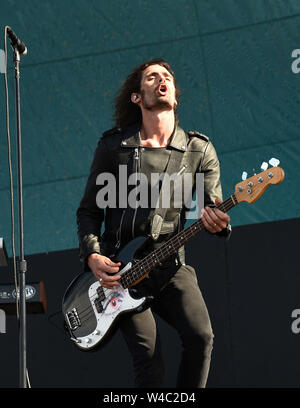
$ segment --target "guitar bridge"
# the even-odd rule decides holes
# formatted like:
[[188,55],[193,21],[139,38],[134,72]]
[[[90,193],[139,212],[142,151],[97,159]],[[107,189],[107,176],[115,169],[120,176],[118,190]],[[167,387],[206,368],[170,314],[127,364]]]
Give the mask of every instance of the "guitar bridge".
[[81,326],[81,322],[76,309],[77,308],[73,308],[72,310],[66,313],[66,319],[69,326],[72,331],[76,330],[77,328]]

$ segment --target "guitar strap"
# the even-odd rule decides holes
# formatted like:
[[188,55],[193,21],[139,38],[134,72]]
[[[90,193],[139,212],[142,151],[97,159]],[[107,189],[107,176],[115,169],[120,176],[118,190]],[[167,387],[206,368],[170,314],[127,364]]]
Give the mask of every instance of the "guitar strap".
[[[169,178],[164,176],[159,196],[157,202],[156,207],[153,214],[151,222],[151,228],[150,235],[155,242],[159,237],[164,220],[166,212],[169,208],[163,206],[163,191],[165,191],[164,185],[169,182]],[[165,175],[171,176],[175,174],[175,172],[178,174],[182,166],[184,156],[186,153],[173,148],[171,151],[170,157],[165,171]],[[168,188],[169,194],[170,194],[169,201],[171,204],[174,194],[174,190],[175,180],[170,183],[170,188]]]

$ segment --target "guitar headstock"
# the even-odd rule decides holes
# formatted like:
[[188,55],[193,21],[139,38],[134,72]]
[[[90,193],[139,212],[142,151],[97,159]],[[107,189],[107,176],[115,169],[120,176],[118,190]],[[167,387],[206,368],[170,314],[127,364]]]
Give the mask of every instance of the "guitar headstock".
[[235,189],[235,196],[238,202],[246,201],[252,203],[256,201],[263,193],[268,186],[272,184],[279,184],[283,181],[285,174],[282,168],[278,167],[272,167],[268,169],[236,184]]

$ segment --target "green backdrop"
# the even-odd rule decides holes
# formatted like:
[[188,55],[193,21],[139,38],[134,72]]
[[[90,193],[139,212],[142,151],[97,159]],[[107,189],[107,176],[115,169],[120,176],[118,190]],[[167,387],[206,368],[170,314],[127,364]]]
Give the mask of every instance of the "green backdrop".
[[[231,194],[243,171],[251,175],[260,170],[261,162],[277,157],[287,176],[280,186],[271,188],[252,206],[243,204],[233,210],[231,217],[233,226],[272,221],[299,217],[299,164],[300,142],[299,138],[300,76],[292,71],[292,51],[300,47],[300,0],[164,0],[160,1],[140,0],[120,1],[72,0],[0,0],[1,40],[4,44],[4,26],[9,25],[27,45],[28,54],[21,62],[22,137],[23,149],[25,254],[29,254],[68,249],[77,247],[75,213],[82,195],[95,147],[102,132],[112,126],[112,101],[122,81],[132,68],[144,60],[162,56],[173,66],[182,92],[179,114],[181,126],[188,130],[198,130],[208,135],[217,149],[221,165],[224,198]],[[11,256],[10,236],[11,232],[9,183],[5,124],[4,81],[0,83],[0,236],[4,237]],[[15,174],[16,172],[14,86],[12,52],[9,48],[9,72],[11,127]]]

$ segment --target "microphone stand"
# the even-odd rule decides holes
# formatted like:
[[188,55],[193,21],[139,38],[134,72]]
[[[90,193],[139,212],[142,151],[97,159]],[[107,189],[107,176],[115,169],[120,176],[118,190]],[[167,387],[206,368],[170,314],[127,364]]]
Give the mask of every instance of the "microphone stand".
[[26,293],[25,274],[27,269],[27,265],[24,256],[24,243],[23,220],[23,204],[22,181],[22,155],[21,132],[20,96],[20,72],[19,68],[20,60],[20,54],[16,46],[12,45],[14,52],[15,76],[16,109],[17,129],[18,171],[18,183],[19,205],[19,227],[20,249],[18,268],[19,280],[19,342],[19,380],[20,388],[27,388],[26,375],[26,301]]

